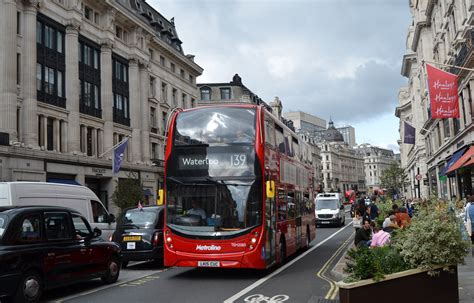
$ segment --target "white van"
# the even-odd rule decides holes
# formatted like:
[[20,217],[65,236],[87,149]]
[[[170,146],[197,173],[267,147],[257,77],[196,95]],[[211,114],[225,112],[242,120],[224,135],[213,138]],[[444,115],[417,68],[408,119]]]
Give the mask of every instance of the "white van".
[[342,194],[338,193],[321,193],[316,196],[315,201],[315,208],[316,226],[323,225],[328,225],[335,224],[333,225],[343,226],[345,223],[345,207],[344,209]]
[[82,186],[53,183],[39,182],[0,182],[0,206],[17,206],[34,205],[57,206],[64,206],[76,210],[86,217],[92,228],[98,227],[102,232],[102,238],[108,240],[110,235],[114,232],[116,225],[114,216],[109,214],[99,199],[89,188]]

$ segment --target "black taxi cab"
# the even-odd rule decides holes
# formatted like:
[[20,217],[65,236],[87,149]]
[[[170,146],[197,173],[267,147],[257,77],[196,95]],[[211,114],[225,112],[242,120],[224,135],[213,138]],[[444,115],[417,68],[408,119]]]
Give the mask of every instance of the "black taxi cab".
[[111,240],[118,243],[121,247],[122,251],[122,266],[126,267],[129,261],[145,261],[150,260],[155,261],[160,264],[163,263],[163,238],[164,210],[163,206],[145,206],[140,208],[134,207],[125,209],[117,224],[116,230],[112,236]]
[[117,281],[120,270],[120,247],[115,243],[103,241],[100,237],[101,231],[97,228],[92,230],[87,220],[77,211],[63,207],[37,206],[22,206],[18,207],[0,207],[0,301],[4,297],[10,297],[15,302],[38,302],[44,290],[62,286],[90,279],[101,278],[106,283],[113,283]]

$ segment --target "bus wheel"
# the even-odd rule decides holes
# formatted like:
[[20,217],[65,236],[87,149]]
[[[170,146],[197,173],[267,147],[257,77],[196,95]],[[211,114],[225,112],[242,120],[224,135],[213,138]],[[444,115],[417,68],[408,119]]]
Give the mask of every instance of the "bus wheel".
[[284,240],[280,241],[280,263],[283,264],[285,263],[286,259],[286,245]]

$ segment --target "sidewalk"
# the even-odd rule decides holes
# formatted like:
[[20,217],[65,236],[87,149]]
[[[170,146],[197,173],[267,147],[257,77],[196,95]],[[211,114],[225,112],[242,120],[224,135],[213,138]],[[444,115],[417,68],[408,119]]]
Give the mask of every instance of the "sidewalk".
[[[458,273],[459,295],[459,303],[470,303],[474,302],[474,243],[471,249],[471,253],[466,256],[465,261],[466,265],[458,265]],[[346,262],[346,253],[339,259],[339,260],[331,271],[331,275],[337,280],[335,281],[341,281],[348,276],[343,272]],[[347,248],[348,250],[352,245]]]
[[465,265],[458,266],[458,272],[459,294],[459,303],[470,303],[474,302],[474,244],[471,248],[471,254],[467,255],[465,259]]

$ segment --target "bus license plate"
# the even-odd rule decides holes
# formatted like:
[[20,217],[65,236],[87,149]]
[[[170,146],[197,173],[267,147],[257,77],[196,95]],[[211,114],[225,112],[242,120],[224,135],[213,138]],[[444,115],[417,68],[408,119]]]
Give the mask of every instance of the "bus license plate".
[[136,243],[134,242],[127,242],[127,248],[128,250],[132,250],[136,249]]
[[198,267],[220,267],[220,262],[218,261],[198,261]]
[[331,222],[329,221],[321,221],[322,224],[328,224]]

